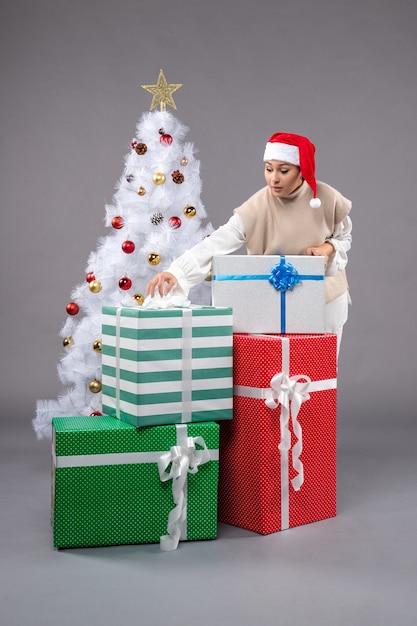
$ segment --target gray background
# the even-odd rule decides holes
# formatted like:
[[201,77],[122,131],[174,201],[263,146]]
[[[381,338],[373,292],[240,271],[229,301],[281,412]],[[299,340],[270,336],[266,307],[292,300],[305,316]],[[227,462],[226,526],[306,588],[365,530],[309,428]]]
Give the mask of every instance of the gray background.
[[[160,1],[153,3],[128,0],[3,0],[1,7],[1,326],[1,534],[3,561],[0,590],[1,624],[126,624],[138,619],[145,623],[207,623],[244,624],[259,620],[266,624],[289,623],[292,618],[319,624],[415,623],[416,550],[413,533],[416,510],[415,398],[416,368],[415,296],[416,228],[415,194],[417,70],[416,5],[414,0],[262,0]],[[190,128],[186,139],[195,143],[202,166],[203,202],[214,227],[224,223],[236,206],[263,185],[262,156],[265,142],[275,130],[306,134],[317,146],[317,178],[333,185],[353,201],[354,241],[348,268],[353,303],[343,339],[339,374],[339,513],[336,519],[264,538],[221,525],[218,541],[183,544],[175,554],[162,556],[155,546],[53,552],[48,524],[49,443],[37,442],[30,428],[37,398],[55,398],[62,389],[55,372],[62,345],[58,335],[72,287],[83,279],[86,261],[99,236],[108,233],[103,224],[105,202],[110,204],[138,118],[150,107],[151,96],[139,86],[155,82],[162,67],[169,82],[185,84],[174,96],[178,119]]]

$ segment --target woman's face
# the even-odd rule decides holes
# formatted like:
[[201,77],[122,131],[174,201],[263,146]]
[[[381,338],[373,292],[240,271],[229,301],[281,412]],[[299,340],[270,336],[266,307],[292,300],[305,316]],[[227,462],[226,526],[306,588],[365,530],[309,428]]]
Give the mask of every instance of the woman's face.
[[299,166],[276,160],[265,161],[265,168],[264,173],[266,182],[272,193],[276,197],[281,198],[285,198],[298,188],[303,182]]

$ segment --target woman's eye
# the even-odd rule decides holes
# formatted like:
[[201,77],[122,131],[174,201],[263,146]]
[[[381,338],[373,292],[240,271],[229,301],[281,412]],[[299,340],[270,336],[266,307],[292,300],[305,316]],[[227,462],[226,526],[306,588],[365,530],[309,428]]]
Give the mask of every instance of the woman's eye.
[[281,174],[287,174],[289,170],[280,170]]

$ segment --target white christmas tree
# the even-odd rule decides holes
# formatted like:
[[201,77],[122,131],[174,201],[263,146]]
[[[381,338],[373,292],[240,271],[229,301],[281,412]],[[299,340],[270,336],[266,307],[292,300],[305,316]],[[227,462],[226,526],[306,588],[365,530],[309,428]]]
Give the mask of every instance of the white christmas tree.
[[[189,130],[166,109],[166,104],[176,109],[172,95],[182,84],[168,84],[161,69],[156,85],[143,85],[144,89],[154,94],[150,110],[142,115],[137,125],[137,132],[125,161],[125,167],[116,187],[112,205],[106,206],[105,224],[110,228],[109,234],[99,240],[96,251],[91,252],[87,263],[85,280],[73,289],[70,302],[66,305],[67,319],[59,334],[63,339],[64,353],[58,365],[58,375],[65,389],[56,400],[39,400],[33,425],[38,439],[51,438],[51,421],[53,417],[101,414],[101,313],[103,305],[141,306],[145,300],[147,282],[157,272],[168,267],[170,262],[191,246],[213,231],[200,197],[201,192],[200,163],[195,157],[194,144],[183,141]],[[209,282],[204,282],[190,292],[190,301],[200,304],[208,304],[210,300]]]

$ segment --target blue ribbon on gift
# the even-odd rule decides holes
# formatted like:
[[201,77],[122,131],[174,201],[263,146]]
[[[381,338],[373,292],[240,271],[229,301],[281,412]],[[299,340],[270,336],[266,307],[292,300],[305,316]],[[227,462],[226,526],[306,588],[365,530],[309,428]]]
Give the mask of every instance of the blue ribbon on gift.
[[299,274],[296,268],[290,263],[286,263],[285,256],[280,255],[280,264],[276,264],[269,274],[237,275],[213,275],[212,279],[221,281],[232,280],[268,280],[281,295],[280,301],[281,325],[281,333],[286,333],[286,292],[293,290],[295,286],[306,280],[324,280],[324,275],[305,275]]

